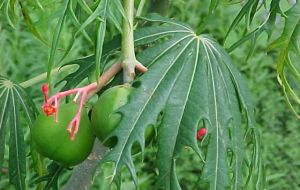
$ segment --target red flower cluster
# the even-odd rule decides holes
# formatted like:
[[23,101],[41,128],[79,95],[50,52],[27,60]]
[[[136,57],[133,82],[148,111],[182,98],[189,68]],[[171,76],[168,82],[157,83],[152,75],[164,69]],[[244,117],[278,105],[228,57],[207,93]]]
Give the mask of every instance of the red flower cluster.
[[49,88],[47,84],[43,84],[42,87],[42,91],[44,95],[44,102],[43,107],[42,107],[44,112],[47,116],[52,115],[55,113],[56,113],[57,109],[54,106],[47,103],[49,91]]
[[56,114],[57,109],[53,106],[48,104],[44,104],[42,108],[43,108],[44,113],[48,116],[53,115],[55,112]]

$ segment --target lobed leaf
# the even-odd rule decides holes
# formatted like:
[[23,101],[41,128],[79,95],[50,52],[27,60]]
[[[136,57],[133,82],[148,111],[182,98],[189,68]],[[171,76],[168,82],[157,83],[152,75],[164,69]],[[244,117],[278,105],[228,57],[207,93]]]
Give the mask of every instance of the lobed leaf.
[[[14,185],[16,189],[25,189],[26,165],[26,158],[24,136],[23,130],[20,126],[20,113],[24,113],[28,125],[30,126],[37,113],[37,110],[32,101],[22,87],[21,87],[9,80],[1,76],[0,77],[0,104],[1,108],[0,113],[0,166],[2,165],[3,160],[5,143],[6,133],[6,127],[9,127],[9,167],[9,178],[10,182]],[[19,111],[22,110],[22,112]]]
[[[119,189],[121,184],[121,172],[123,165],[128,169],[136,185],[138,184],[134,164],[131,157],[131,150],[133,142],[138,142],[143,150],[145,145],[144,133],[147,127],[156,124],[158,116],[162,114],[162,120],[158,128],[158,144],[157,163],[159,171],[156,187],[164,189],[180,189],[180,183],[177,178],[176,171],[176,160],[180,158],[180,153],[185,146],[191,147],[199,157],[206,160],[201,179],[209,182],[209,190],[226,189],[230,187],[237,189],[246,186],[244,170],[246,160],[244,147],[248,147],[242,135],[248,129],[255,130],[254,112],[251,99],[244,80],[223,48],[206,35],[196,36],[189,28],[176,23],[162,21],[173,26],[180,26],[180,30],[186,31],[166,36],[165,40],[160,40],[155,45],[148,48],[138,55],[138,60],[149,67],[149,71],[138,78],[133,86],[137,86],[130,96],[129,103],[119,110],[123,116],[119,125],[108,138],[114,136],[118,138],[118,143],[100,162],[114,162],[113,179]],[[204,122],[205,126],[208,130],[207,138],[208,144],[205,158],[199,147],[195,137],[200,122]],[[254,171],[261,163],[257,163],[247,171],[248,175],[253,177]],[[247,120],[247,128],[242,128],[242,122],[243,118]],[[253,162],[259,158],[260,154],[255,154]],[[230,149],[233,154],[228,154]],[[230,165],[229,160],[234,160]],[[260,176],[260,170],[256,173]],[[232,179],[233,183],[229,183]]]

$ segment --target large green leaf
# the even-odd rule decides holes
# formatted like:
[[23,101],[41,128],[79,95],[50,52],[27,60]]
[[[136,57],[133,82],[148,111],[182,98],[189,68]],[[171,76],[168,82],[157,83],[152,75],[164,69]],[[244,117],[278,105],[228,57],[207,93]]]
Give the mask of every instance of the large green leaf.
[[5,141],[6,135],[6,128],[9,127],[9,135],[10,133],[9,142],[9,174],[10,182],[14,185],[16,189],[25,189],[26,166],[25,151],[25,146],[23,129],[20,125],[20,110],[22,110],[29,126],[32,124],[32,121],[35,117],[37,112],[35,107],[33,103],[24,90],[19,86],[6,78],[0,76],[0,103],[1,107],[0,114],[0,154],[0,167],[3,161]]
[[[250,142],[245,142],[243,137],[246,130],[255,131],[254,111],[247,87],[244,80],[223,48],[207,35],[197,35],[187,27],[172,20],[152,17],[148,19],[167,23],[171,26],[176,26],[181,32],[173,33],[163,40],[159,40],[157,44],[148,48],[137,56],[138,60],[149,67],[149,71],[137,79],[133,86],[137,87],[130,96],[129,103],[119,110],[123,116],[119,125],[109,137],[116,136],[119,142],[100,162],[113,162],[115,165],[112,178],[120,188],[121,183],[121,170],[124,165],[130,172],[135,183],[137,184],[137,177],[131,155],[131,147],[134,142],[138,142],[143,150],[145,144],[144,133],[147,127],[156,124],[158,116],[162,114],[162,120],[158,128],[158,145],[157,162],[159,173],[156,186],[165,189],[180,189],[180,183],[177,178],[176,171],[176,160],[180,158],[180,154],[184,146],[190,146],[201,158],[205,154],[205,164],[201,178],[209,183],[209,189],[225,189],[229,187],[239,189],[245,186],[247,176],[252,176],[258,164],[252,164],[255,160],[250,160],[251,167],[245,172],[247,160],[245,154],[245,149],[250,143],[257,150],[259,145],[253,140],[257,133],[251,133],[252,137]],[[197,129],[202,121],[208,130],[206,138],[208,145],[206,152],[202,153],[195,138]],[[247,125],[242,125],[242,120],[247,120]],[[256,155],[254,159],[259,159],[260,155]]]

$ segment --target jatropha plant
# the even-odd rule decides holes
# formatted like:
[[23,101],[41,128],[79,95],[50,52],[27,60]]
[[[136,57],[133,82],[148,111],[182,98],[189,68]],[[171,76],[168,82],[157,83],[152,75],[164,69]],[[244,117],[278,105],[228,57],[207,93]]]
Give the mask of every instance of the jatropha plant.
[[[94,158],[96,153],[92,149],[96,138],[109,149],[105,154],[99,156],[94,167],[89,170],[95,177],[105,163],[109,162],[113,163],[110,179],[118,189],[122,189],[122,174],[127,169],[136,188],[140,189],[139,180],[133,158],[136,154],[144,158],[145,148],[152,147],[156,150],[156,168],[154,189],[181,189],[181,183],[177,176],[176,165],[186,147],[191,148],[199,158],[199,162],[193,165],[201,165],[201,171],[195,187],[212,190],[233,189],[263,189],[264,175],[260,152],[260,138],[255,122],[253,106],[245,80],[232,61],[225,49],[208,34],[196,34],[189,25],[151,12],[155,11],[164,14],[170,5],[169,1],[100,0],[96,1],[74,0],[65,0],[61,2],[60,17],[54,30],[48,63],[47,80],[41,88],[44,101],[40,111],[24,89],[45,79],[44,75],[22,83],[17,84],[5,77],[0,77],[0,167],[2,166],[5,144],[6,126],[10,126],[9,151],[9,179],[16,189],[27,189],[29,183],[26,179],[26,153],[24,136],[20,123],[20,109],[30,127],[30,151],[36,173],[33,183],[37,188],[58,189],[58,178],[65,168],[82,168],[87,160]],[[251,38],[253,49],[257,37],[265,30],[270,36],[276,15],[281,15],[287,18],[283,36],[273,43],[270,47],[278,47],[284,41],[285,45],[281,50],[278,69],[280,80],[290,106],[291,99],[298,100],[282,68],[287,64],[295,71],[287,51],[298,52],[298,48],[289,48],[289,44],[285,39],[289,27],[299,28],[299,20],[293,20],[299,8],[298,1],[286,14],[281,11],[278,0],[271,0],[269,6],[268,17],[258,29],[246,35],[227,50],[231,51]],[[18,13],[12,9],[17,9],[34,35],[43,42],[47,42],[34,24],[29,10],[46,10],[42,2],[29,2],[5,0],[0,2],[0,7],[4,9],[9,23],[14,26],[14,22],[9,15]],[[59,69],[53,68],[57,60],[63,61],[72,50],[73,45],[80,36],[93,45],[94,54],[64,64]],[[249,0],[243,7],[231,25],[225,39],[244,16],[250,23],[260,6],[266,5],[267,1]],[[66,26],[75,28],[70,43],[60,58],[58,53],[60,39]],[[55,80],[56,73],[74,67],[80,66],[77,70],[70,72],[60,81]],[[213,15],[220,1],[212,0],[207,14]],[[48,166],[48,173],[45,173],[44,156],[54,161]],[[98,101],[88,109],[88,101],[93,97],[98,97]],[[93,82],[84,86],[86,78],[94,78]],[[57,85],[62,86],[62,82],[66,82],[61,90],[57,89]],[[86,188],[92,185],[95,179],[91,179]],[[65,189],[72,189],[68,182]],[[289,39],[297,37],[294,32]]]

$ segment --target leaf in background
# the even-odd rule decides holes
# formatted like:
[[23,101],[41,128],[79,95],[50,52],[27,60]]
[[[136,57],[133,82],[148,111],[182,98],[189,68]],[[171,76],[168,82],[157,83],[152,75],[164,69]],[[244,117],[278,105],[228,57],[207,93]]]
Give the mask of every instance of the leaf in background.
[[269,11],[268,16],[265,20],[261,25],[251,32],[247,34],[228,48],[227,51],[230,52],[231,52],[246,42],[250,40],[250,50],[247,56],[247,59],[251,56],[255,49],[256,42],[259,36],[264,32],[266,32],[268,36],[268,40],[269,39],[271,38],[275,23],[277,14],[279,14],[285,17],[285,15],[282,11],[280,7],[280,0],[272,0],[271,2]]
[[[4,14],[9,24],[12,28],[15,28],[15,25],[12,18],[16,17],[15,16],[15,11],[14,13],[15,6],[14,8],[14,3],[11,3],[15,1],[13,0],[5,0],[3,1],[4,9]],[[11,15],[13,16],[10,16]]]
[[122,17],[118,18],[111,14],[111,10],[116,10],[120,15],[125,16],[124,11],[120,1],[114,1],[110,3],[112,1],[108,0],[99,1],[94,11],[92,11],[88,4],[81,0],[75,1],[88,15],[85,21],[81,24],[78,19],[76,14],[74,13],[73,6],[74,0],[66,0],[64,3],[64,8],[62,12],[62,15],[57,25],[54,35],[48,63],[48,82],[50,82],[50,73],[54,63],[54,59],[60,36],[61,31],[63,27],[64,23],[67,18],[67,14],[69,14],[73,23],[77,27],[77,31],[74,33],[70,42],[60,61],[64,60],[71,50],[76,39],[81,32],[90,42],[90,36],[85,32],[85,28],[95,22],[95,21],[99,23],[97,31],[96,41],[95,46],[96,44],[95,53],[95,75],[98,77],[102,71],[104,65],[102,57],[103,52],[103,46],[105,38],[107,20],[110,16],[116,26],[116,27],[120,29],[120,25],[121,21],[118,19],[122,19]]
[[55,162],[52,162],[47,168],[48,172],[49,173],[45,175],[37,178],[31,183],[34,184],[35,184],[43,182],[47,182],[44,188],[44,190],[48,190],[51,189],[55,190],[59,190],[58,181],[60,174],[64,171],[64,167],[60,165]]
[[95,57],[96,58],[95,63],[95,76],[96,78],[100,76],[101,69],[104,64],[100,64],[104,62],[101,61],[103,47],[106,30],[106,26],[108,14],[109,7],[108,9],[109,1],[110,0],[102,0],[99,4],[101,12],[102,12],[100,16],[103,21],[99,23],[97,34],[96,42]]
[[[76,28],[79,29],[81,25],[81,24],[78,19],[75,12],[74,13],[73,6],[73,0],[71,0],[70,5],[68,8],[71,19]],[[82,33],[85,38],[91,43],[93,44],[93,42],[88,33],[84,30],[83,29]],[[75,35],[74,33],[73,37],[73,41],[69,44],[71,44],[70,46],[72,47],[76,36]],[[66,52],[67,52],[66,54],[68,53],[68,49]],[[69,49],[71,49],[70,47]]]
[[[249,19],[250,23],[249,21],[250,24],[252,20],[256,11],[256,8],[258,5],[259,0],[248,0],[247,2],[242,8],[231,24],[229,28],[225,37],[225,41],[226,40],[231,31],[237,26],[244,17],[246,18],[247,15],[252,15]],[[248,25],[247,26],[248,28]]]
[[[27,26],[32,33],[34,35],[41,41],[46,44],[48,44],[48,42],[44,39],[40,33],[34,25],[32,20],[29,14],[29,12],[26,6],[24,6],[22,1],[18,1],[21,8],[22,13],[24,18],[24,20]],[[40,5],[38,1],[37,0],[38,5]]]
[[220,0],[211,0],[210,4],[209,9],[210,14],[215,10],[220,3]]
[[120,0],[113,0],[115,1],[110,1],[110,4],[108,12],[109,16],[108,17],[112,22],[114,25],[119,31],[122,35],[122,21],[123,19],[127,21],[129,21],[128,20],[125,13],[124,9]]
[[286,18],[284,30],[279,38],[269,45],[269,49],[273,49],[278,48],[280,49],[280,54],[278,59],[277,66],[278,79],[283,89],[285,96],[287,102],[290,107],[297,116],[300,117],[293,105],[291,101],[295,101],[298,104],[300,104],[300,99],[292,85],[293,81],[299,81],[300,77],[299,68],[298,70],[296,64],[291,57],[294,53],[296,60],[299,60],[300,56],[299,40],[300,32],[300,3],[298,0],[295,5],[290,9],[286,13],[287,18]]
[[[246,159],[244,149],[247,145],[243,138],[243,132],[248,129],[255,130],[254,112],[250,96],[245,82],[227,54],[214,40],[205,35],[198,36],[186,27],[178,23],[170,25],[180,27],[184,32],[171,33],[168,38],[145,50],[138,56],[138,60],[149,67],[149,71],[136,80],[137,88],[133,91],[127,104],[119,110],[123,116],[119,125],[110,135],[118,138],[118,143],[100,162],[111,162],[115,164],[112,177],[118,188],[121,183],[121,170],[124,165],[129,171],[135,183],[138,184],[134,165],[131,156],[131,147],[134,142],[138,142],[143,150],[145,145],[144,132],[151,125],[156,125],[158,115],[163,114],[161,123],[158,127],[158,145],[157,162],[159,173],[156,186],[166,189],[180,189],[180,183],[177,178],[176,171],[176,160],[180,158],[180,154],[185,146],[189,146],[202,158],[195,135],[200,122],[204,121],[205,125],[208,130],[207,138],[208,142],[208,148],[206,153],[205,164],[202,179],[208,182],[211,190],[228,188],[230,184],[237,189],[243,187],[244,171]],[[248,120],[247,127],[242,128],[242,119]],[[158,18],[153,20],[160,20],[166,23],[171,23],[169,19]],[[247,175],[254,175],[249,168]],[[228,160],[232,160],[234,164],[228,164]],[[227,153],[230,148],[232,154]],[[230,132],[236,136],[231,137]],[[234,183],[229,183],[233,179]]]
[[[10,128],[9,132],[10,136],[9,141],[9,174],[10,182],[14,185],[16,189],[25,189],[26,165],[26,161],[25,146],[23,130],[20,124],[19,117],[20,119],[20,113],[24,113],[28,125],[30,126],[37,113],[34,104],[26,93],[21,87],[9,80],[1,76],[0,77],[0,103],[1,107],[0,116],[0,135],[1,139],[0,150],[0,165],[2,165],[3,158],[4,154],[5,138],[5,128],[8,127]],[[19,111],[22,110],[22,112]]]
[[58,22],[54,33],[53,36],[51,48],[48,62],[47,75],[48,84],[51,84],[51,71],[53,67],[55,55],[56,55],[56,49],[57,51],[58,44],[65,21],[67,15],[68,7],[71,1],[72,0],[64,0],[64,4],[62,14]]

